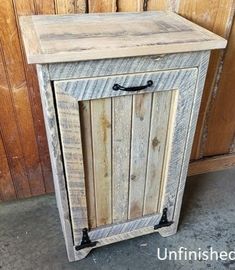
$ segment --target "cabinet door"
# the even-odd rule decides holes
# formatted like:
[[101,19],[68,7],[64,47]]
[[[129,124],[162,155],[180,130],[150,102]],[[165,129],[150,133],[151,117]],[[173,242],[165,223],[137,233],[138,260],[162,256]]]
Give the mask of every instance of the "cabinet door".
[[[168,220],[172,219],[175,207],[179,181],[183,164],[188,133],[188,127],[191,120],[193,104],[196,93],[197,76],[198,72],[197,68],[142,73],[62,81],[54,81],[55,98],[68,196],[74,245],[79,246],[82,240],[82,228],[88,228],[89,238],[99,246],[152,232],[161,219],[163,209],[167,209]],[[127,87],[146,86],[148,81],[153,81],[152,85],[142,90],[132,91],[125,91]],[[112,90],[115,84],[122,86],[121,90]]]

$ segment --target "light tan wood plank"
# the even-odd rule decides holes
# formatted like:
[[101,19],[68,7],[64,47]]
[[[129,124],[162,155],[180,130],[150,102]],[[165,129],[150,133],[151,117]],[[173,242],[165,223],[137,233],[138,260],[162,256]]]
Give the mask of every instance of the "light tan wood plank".
[[122,0],[118,0],[118,11],[121,12],[128,12],[139,11],[143,11],[143,5],[144,1],[142,0],[127,0],[129,1]]
[[150,120],[150,115],[152,99],[152,94],[143,94],[139,95],[133,96],[133,104],[132,127],[131,150],[130,173],[130,179],[129,202],[129,211],[128,215],[129,219],[136,218],[142,216],[143,210],[144,194],[144,190],[146,177],[147,153],[149,136]]
[[115,12],[116,10],[116,0],[88,0],[89,12],[89,13],[100,12]]
[[93,149],[94,171],[95,188],[96,210],[96,214],[97,226],[108,224],[112,223],[111,198],[112,179],[111,162],[111,99],[103,99],[91,101],[92,130]]
[[[88,14],[82,15],[33,16],[21,17],[20,21],[27,57],[29,63],[43,63],[71,61],[95,59],[113,58],[143,55],[205,50],[225,47],[226,41],[222,38],[192,23],[173,13],[161,11],[157,12],[127,13]],[[35,33],[33,37],[30,33]]]
[[229,168],[235,167],[235,155],[234,153],[232,154],[220,155],[207,158],[204,158],[200,160],[192,162],[189,165],[188,176],[190,176],[202,174],[217,171],[230,169]]
[[72,13],[70,14],[77,13],[85,13],[87,9],[87,7],[86,0],[55,0],[56,8],[57,15],[58,14],[65,14]]
[[85,182],[87,199],[88,219],[89,228],[93,228],[96,227],[96,216],[95,197],[95,193],[93,169],[93,162],[92,139],[92,133],[91,120],[90,101],[81,101],[80,103],[79,101],[80,117],[81,129],[82,141],[84,161]]
[[168,120],[170,111],[172,91],[166,91],[153,94],[153,101],[151,114],[150,133],[148,151],[147,172],[146,176],[146,180],[144,204],[144,215],[148,214],[152,214],[156,212],[157,208],[160,190],[160,186],[162,178],[162,173],[164,157],[164,153],[166,156],[167,154],[165,150],[166,141],[168,126]]
[[119,222],[127,220],[128,212],[128,199],[129,179],[130,145],[131,126],[132,104],[132,96],[127,96],[121,97],[112,98],[112,121],[113,126],[112,131],[112,178],[113,190],[112,195],[113,203],[112,201],[113,213],[113,222]]

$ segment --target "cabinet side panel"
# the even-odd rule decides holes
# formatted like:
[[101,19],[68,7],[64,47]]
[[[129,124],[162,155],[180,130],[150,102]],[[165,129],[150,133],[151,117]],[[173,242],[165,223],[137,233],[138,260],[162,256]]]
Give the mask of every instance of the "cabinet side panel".
[[200,105],[203,89],[207,72],[208,65],[209,61],[210,53],[209,51],[205,51],[201,57],[200,60],[200,64],[198,70],[198,76],[196,84],[196,89],[192,108],[190,121],[188,129],[188,135],[187,137],[185,151],[181,173],[180,180],[177,192],[177,198],[175,202],[175,208],[173,220],[174,218],[175,222],[176,229],[178,224],[180,212],[182,201],[185,185],[186,178],[187,176],[188,168],[193,141],[194,136],[196,127]]
[[48,73],[47,66],[37,65],[37,72],[39,81],[41,98],[42,101],[44,117],[47,135],[53,174],[54,184],[56,196],[57,204],[59,212],[61,223],[62,228],[64,235],[68,257],[70,261],[74,261],[75,259],[73,247],[73,241],[71,227],[70,218],[70,214],[68,206],[68,202],[63,167],[61,158],[61,154],[60,143],[58,133],[56,117],[54,105],[54,101],[50,82]]

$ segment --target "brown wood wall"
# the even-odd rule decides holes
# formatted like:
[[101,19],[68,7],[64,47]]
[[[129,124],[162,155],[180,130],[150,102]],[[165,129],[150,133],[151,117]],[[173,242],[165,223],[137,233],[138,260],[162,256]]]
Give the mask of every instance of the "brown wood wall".
[[0,200],[2,201],[49,193],[53,191],[53,184],[47,144],[35,67],[26,63],[18,23],[19,15],[44,14],[61,14],[68,13],[101,12],[138,11],[149,10],[172,10],[229,40],[227,49],[213,52],[211,57],[197,129],[191,158],[193,161],[191,174],[196,174],[203,171],[217,169],[226,160],[226,165],[234,165],[235,161],[234,155],[235,149],[235,25],[233,21],[235,2],[230,0],[127,0],[31,0],[1,0],[0,5]]

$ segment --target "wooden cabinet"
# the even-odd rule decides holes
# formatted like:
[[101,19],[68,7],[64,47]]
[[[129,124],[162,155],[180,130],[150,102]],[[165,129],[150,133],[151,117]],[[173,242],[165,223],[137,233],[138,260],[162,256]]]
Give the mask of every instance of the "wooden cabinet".
[[226,47],[225,40],[172,13],[158,12],[147,12],[143,13],[131,13],[60,16],[30,16],[21,18],[21,24],[27,56],[29,63],[36,63],[39,80],[54,178],[57,201],[69,258],[71,261],[83,258],[94,248],[149,233],[158,232],[163,236],[171,235],[176,232],[192,143],[209,57],[211,49]]

